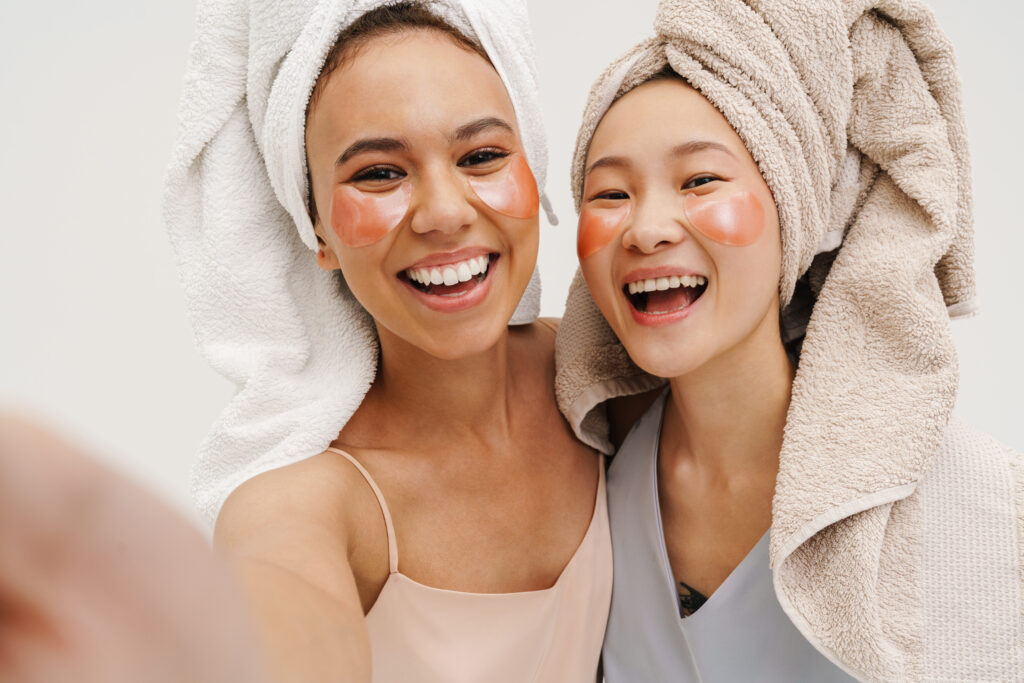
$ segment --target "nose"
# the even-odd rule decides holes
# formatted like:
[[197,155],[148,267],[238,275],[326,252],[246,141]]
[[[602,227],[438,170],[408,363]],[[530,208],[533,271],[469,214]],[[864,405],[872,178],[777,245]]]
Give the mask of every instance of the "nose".
[[646,253],[653,253],[665,247],[679,243],[686,237],[687,232],[682,221],[683,212],[681,197],[671,196],[649,196],[635,203],[622,238],[623,247]]
[[468,201],[469,190],[465,181],[458,173],[449,168],[432,168],[427,170],[419,177],[415,193],[410,224],[414,231],[421,234],[432,232],[452,234],[473,223],[477,216],[476,210]]

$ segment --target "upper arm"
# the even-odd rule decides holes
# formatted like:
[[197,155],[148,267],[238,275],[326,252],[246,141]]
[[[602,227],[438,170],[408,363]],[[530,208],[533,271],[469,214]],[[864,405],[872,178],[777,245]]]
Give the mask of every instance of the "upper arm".
[[304,462],[260,475],[242,484],[226,501],[215,525],[214,544],[232,559],[262,635],[270,666],[278,680],[326,681],[333,680],[369,680],[369,645],[359,595],[349,559],[347,497],[343,478],[312,463]]

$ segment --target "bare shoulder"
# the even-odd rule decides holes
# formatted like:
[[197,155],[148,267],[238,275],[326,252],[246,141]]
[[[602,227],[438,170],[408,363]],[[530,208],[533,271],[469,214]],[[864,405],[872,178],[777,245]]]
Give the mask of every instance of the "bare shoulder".
[[532,323],[526,325],[516,326],[510,328],[513,334],[523,337],[528,337],[536,343],[541,344],[545,347],[550,347],[553,352],[556,337],[559,326],[560,319],[556,318],[539,318]]
[[561,319],[553,317],[542,317],[537,319],[537,323],[546,327],[557,333],[560,323]]
[[260,474],[244,482],[226,500],[217,521],[216,536],[229,540],[225,534],[243,534],[254,523],[264,523],[270,526],[301,524],[312,522],[337,524],[343,521],[348,497],[342,494],[353,488],[352,468],[344,465],[336,454],[327,451],[293,464]]
[[380,515],[374,495],[356,468],[335,452],[325,452],[291,465],[263,473],[243,483],[227,499],[217,520],[214,536],[215,545],[238,558],[271,564],[293,572],[328,592],[340,589],[338,563],[348,564],[350,546],[357,540],[358,530],[369,517]]
[[555,355],[555,343],[559,320],[555,318],[540,318],[530,324],[510,327],[510,338],[520,343],[530,359],[531,365],[544,368],[553,378]]
[[235,490],[224,504],[216,524],[214,542],[232,561],[263,638],[262,648],[277,680],[333,680],[338,671],[351,671],[355,680],[369,680],[369,644],[357,581],[350,557],[350,549],[359,542],[355,529],[366,503],[358,472],[334,452],[326,452],[294,464],[253,477]]

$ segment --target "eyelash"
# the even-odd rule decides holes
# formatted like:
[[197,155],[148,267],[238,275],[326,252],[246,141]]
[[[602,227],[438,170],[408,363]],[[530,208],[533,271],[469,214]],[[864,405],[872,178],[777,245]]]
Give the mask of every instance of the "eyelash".
[[[686,182],[681,189],[693,189],[721,179],[716,176],[706,175],[694,178]],[[612,190],[593,196],[591,200],[605,199],[608,200],[622,200],[629,199],[628,194],[622,191],[616,190]]]
[[[704,176],[700,176],[692,179],[683,185],[683,189],[692,189],[721,179],[715,176],[706,175]],[[698,182],[700,181],[708,181],[706,182]]]
[[618,200],[627,199],[629,198],[628,194],[622,191],[612,190],[597,195],[591,198],[595,200],[599,199]]
[[[482,165],[495,160],[505,158],[509,156],[511,152],[495,148],[486,148],[472,151],[459,160],[457,165],[461,167],[469,166]],[[482,159],[479,157],[486,157]]]
[[[374,166],[361,170],[352,176],[351,182],[375,181],[382,182],[395,180],[406,175],[400,170],[391,166]],[[389,174],[384,176],[381,174]]]
[[[406,175],[400,170],[391,166],[373,166],[359,171],[351,177],[350,182],[359,182],[374,181],[381,182],[395,180]],[[458,166],[471,166],[482,165],[509,156],[510,152],[494,148],[488,149],[475,150],[459,160]]]

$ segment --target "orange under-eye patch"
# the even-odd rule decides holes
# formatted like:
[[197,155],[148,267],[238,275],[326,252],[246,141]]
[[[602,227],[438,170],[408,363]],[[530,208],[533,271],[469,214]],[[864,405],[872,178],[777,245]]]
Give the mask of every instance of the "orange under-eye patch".
[[468,183],[475,195],[485,204],[498,213],[515,218],[531,218],[537,215],[539,210],[539,195],[536,181],[524,156],[520,154],[514,154],[508,164],[498,172],[482,176],[469,176]]
[[577,253],[580,260],[587,258],[606,246],[616,237],[630,212],[630,206],[627,202],[613,208],[591,208],[584,206],[581,211],[579,218],[577,236]]
[[331,221],[333,230],[344,245],[355,248],[368,246],[382,239],[399,225],[408,211],[412,194],[412,186],[407,182],[403,182],[391,191],[379,193],[364,192],[350,185],[341,185],[335,189],[332,199]]
[[747,246],[756,241],[765,229],[765,212],[762,202],[750,192],[743,191],[721,198],[713,194],[704,196],[696,194],[688,194],[684,200],[684,210],[691,225],[701,233],[713,241],[730,246]]

